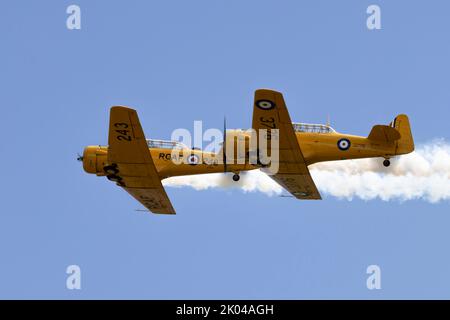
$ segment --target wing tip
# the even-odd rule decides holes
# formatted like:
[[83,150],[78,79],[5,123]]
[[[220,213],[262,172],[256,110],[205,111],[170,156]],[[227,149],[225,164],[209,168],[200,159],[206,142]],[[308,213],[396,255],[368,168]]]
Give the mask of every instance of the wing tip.
[[115,105],[110,108],[110,110],[111,112],[116,111],[121,111],[119,110],[127,111],[131,111],[136,112],[136,110],[127,106],[119,105]]
[[260,88],[255,90],[255,94],[264,94],[266,93],[277,94],[281,95],[282,93],[276,90],[268,88]]
[[176,215],[176,213],[173,209],[173,211],[168,211],[164,212],[162,211],[158,212],[150,211],[154,214],[161,215]]

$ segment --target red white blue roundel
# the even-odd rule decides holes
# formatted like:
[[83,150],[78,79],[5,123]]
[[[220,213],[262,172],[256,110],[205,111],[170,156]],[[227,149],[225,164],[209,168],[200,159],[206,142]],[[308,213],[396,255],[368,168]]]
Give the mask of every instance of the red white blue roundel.
[[340,139],[337,143],[338,148],[343,151],[345,151],[349,149],[351,145],[351,144],[350,140],[343,138],[345,139]]
[[191,154],[188,158],[188,160],[187,158],[189,164],[192,165],[197,165],[199,162],[199,157],[197,155],[193,154]]
[[265,110],[269,110],[274,108],[275,107],[275,103],[269,100],[259,100],[255,102],[256,106],[261,109]]

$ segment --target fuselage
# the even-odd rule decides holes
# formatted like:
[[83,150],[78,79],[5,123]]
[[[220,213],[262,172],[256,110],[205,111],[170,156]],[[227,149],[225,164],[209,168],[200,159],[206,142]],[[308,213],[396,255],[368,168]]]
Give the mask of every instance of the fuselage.
[[[398,154],[394,143],[391,144],[379,143],[372,141],[365,137],[343,134],[335,132],[324,133],[296,132],[296,136],[307,165],[319,162],[328,161],[378,157],[382,157],[387,159]],[[172,149],[166,148],[149,148],[150,153],[158,173],[161,179],[174,176],[214,173],[224,172],[224,166],[221,153],[215,153],[194,149],[185,150],[183,154],[185,159],[189,157],[188,161],[174,161]],[[105,174],[103,169],[108,163],[107,158],[107,146],[90,146],[85,149],[84,158],[84,167],[87,172],[96,174],[100,176]],[[240,163],[235,159],[227,158],[226,171],[237,173],[260,168],[260,165],[251,163],[248,158]]]
[[[328,161],[380,157],[389,158],[395,155],[395,143],[388,144],[378,143],[370,140],[366,137],[344,134],[335,132],[333,133],[323,133],[319,134],[315,133],[296,133],[297,139],[301,149],[307,165],[319,162]],[[348,145],[343,145],[345,141],[349,141]]]

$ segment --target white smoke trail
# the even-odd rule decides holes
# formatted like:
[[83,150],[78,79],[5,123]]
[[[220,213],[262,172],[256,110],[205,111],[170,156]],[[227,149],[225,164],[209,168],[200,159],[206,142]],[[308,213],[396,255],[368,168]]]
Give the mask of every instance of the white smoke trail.
[[163,180],[163,185],[171,187],[181,187],[188,186],[198,190],[203,190],[211,188],[234,188],[243,190],[245,192],[252,192],[256,191],[264,193],[270,196],[281,194],[284,189],[280,186],[264,173],[259,170],[253,170],[251,171],[241,173],[241,179],[237,182],[232,181],[230,174],[217,173],[174,177]]
[[[378,198],[386,201],[397,199],[401,201],[416,199],[422,199],[433,203],[450,199],[450,145],[443,140],[438,140],[418,147],[415,152],[391,160],[391,167],[385,168],[382,164],[382,159],[366,159],[342,161],[336,161],[320,163],[310,166],[310,170],[315,182],[321,193],[340,198],[345,198],[350,200],[355,197],[367,200]],[[168,178],[162,182],[166,186],[179,187],[188,186],[198,190],[221,187],[222,188],[239,188],[246,192],[259,191],[271,196],[283,193],[283,189],[264,173],[258,170],[254,170],[241,175],[241,180],[237,183],[232,181],[230,176],[222,174],[211,174]]]

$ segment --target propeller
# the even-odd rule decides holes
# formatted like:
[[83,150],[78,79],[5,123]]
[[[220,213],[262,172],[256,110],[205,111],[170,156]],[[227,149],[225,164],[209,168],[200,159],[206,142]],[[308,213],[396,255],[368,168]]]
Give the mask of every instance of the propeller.
[[78,153],[77,154],[77,161],[81,161],[82,163],[83,159],[83,156]]
[[224,173],[228,172],[227,171],[226,154],[226,118],[224,115],[223,130],[223,146],[222,144],[223,157]]

